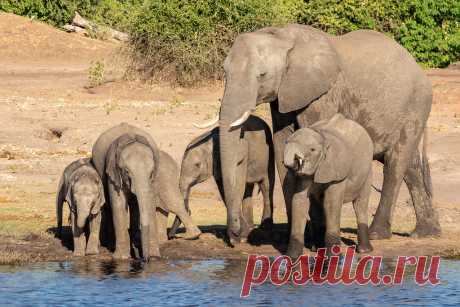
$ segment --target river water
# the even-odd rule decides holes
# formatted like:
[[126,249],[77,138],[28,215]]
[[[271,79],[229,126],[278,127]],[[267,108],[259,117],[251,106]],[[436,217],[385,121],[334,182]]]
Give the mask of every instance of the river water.
[[[287,306],[299,305],[318,306],[362,306],[373,305],[394,306],[398,305],[413,306],[460,306],[460,261],[442,259],[439,274],[442,283],[436,286],[430,285],[420,286],[414,283],[413,272],[408,271],[403,284],[398,286],[320,285],[297,286],[289,285],[278,287],[267,283],[253,288],[249,298],[239,298],[246,263],[241,261],[216,260],[194,261],[152,261],[147,265],[137,262],[127,262],[99,261],[88,259],[78,261],[41,263],[24,266],[0,266],[0,306],[48,306],[52,305],[67,306],[77,305],[100,306],[108,305],[183,306],[205,305],[212,306],[264,305]],[[390,270],[391,264],[386,269]]]

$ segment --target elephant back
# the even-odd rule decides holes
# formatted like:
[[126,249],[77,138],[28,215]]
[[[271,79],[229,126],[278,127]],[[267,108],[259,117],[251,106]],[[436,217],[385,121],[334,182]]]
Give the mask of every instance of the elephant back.
[[94,166],[105,183],[106,176],[105,172],[106,164],[106,158],[110,147],[112,143],[123,135],[127,134],[131,134],[138,135],[145,137],[149,143],[152,150],[156,153],[158,158],[158,147],[149,133],[135,126],[126,123],[122,123],[103,132],[98,138],[93,146],[92,151],[92,159]]
[[179,181],[179,177],[180,173],[178,165],[174,159],[167,153],[161,150],[160,149],[159,158],[159,168],[156,179],[161,179],[160,184],[163,180],[163,178],[168,179],[166,180],[171,181],[173,180],[176,186],[177,185],[178,187]]

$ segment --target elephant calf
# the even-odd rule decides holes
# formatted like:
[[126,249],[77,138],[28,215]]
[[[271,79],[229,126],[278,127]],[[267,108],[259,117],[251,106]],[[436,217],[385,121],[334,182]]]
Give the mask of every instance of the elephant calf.
[[[159,205],[161,209],[157,215],[159,217],[159,235],[160,243],[167,240],[166,232],[167,226],[167,213],[171,212],[176,214],[175,227],[172,227],[170,233],[167,235],[171,238],[174,237],[176,231],[181,222],[184,222],[186,229],[185,239],[196,239],[201,235],[201,231],[193,223],[189,214],[188,206],[184,204],[184,199],[179,188],[179,176],[180,174],[178,165],[170,155],[164,151],[160,151],[159,166],[156,182],[154,187],[158,200]],[[179,215],[175,213],[179,211]]]
[[[304,244],[304,232],[309,210],[309,198],[312,203],[312,212],[324,209],[325,220],[326,224],[325,243],[327,248],[341,243],[340,234],[340,219],[342,203],[352,202],[356,214],[358,229],[358,252],[368,252],[372,250],[368,235],[368,204],[371,186],[372,175],[373,143],[365,129],[355,122],[347,119],[342,114],[337,114],[329,120],[320,121],[309,127],[300,129],[295,132],[288,138],[284,153],[284,163],[299,179],[296,186],[293,200],[291,234],[288,250],[288,255],[292,257],[298,257],[302,252]],[[323,205],[322,209],[317,207]]]
[[159,244],[161,240],[159,233],[163,227],[158,227],[157,210],[162,206],[158,202],[158,197],[164,202],[169,210],[180,217],[186,226],[196,233],[200,231],[192,223],[180,199],[172,197],[168,198],[168,185],[178,185],[173,181],[169,181],[167,172],[169,163],[152,138],[146,131],[126,123],[122,123],[107,130],[100,135],[93,147],[92,154],[93,162],[104,183],[109,200],[115,233],[115,246],[114,259],[127,259],[130,255],[130,248],[138,243],[137,238],[140,234],[140,250],[145,261],[151,256],[160,256]]
[[[244,145],[244,151],[239,167],[243,176],[237,179],[239,195],[232,197],[239,197],[240,205],[242,199],[242,230],[239,239],[245,242],[250,231],[254,227],[253,220],[252,196],[254,185],[257,183],[262,194],[264,205],[261,224],[262,227],[271,228],[273,221],[272,213],[273,207],[273,194],[275,175],[273,144],[270,129],[263,120],[255,116],[250,116],[243,126],[242,141]],[[182,160],[180,180],[180,189],[184,197],[187,210],[189,210],[188,202],[190,191],[193,186],[206,180],[213,176],[217,184],[222,198],[227,206],[228,206],[223,190],[219,148],[219,126],[193,140],[187,147]],[[172,236],[180,225],[180,221],[176,219],[168,235]]]
[[[59,183],[56,201],[57,224],[58,236],[61,237],[62,233],[62,225],[63,205],[64,201],[68,203],[71,214],[71,221],[74,245],[74,255],[79,256],[84,256],[86,248],[86,254],[99,254],[99,238],[101,218],[101,208],[105,202],[103,185],[99,175],[92,165],[89,158],[77,160],[68,165],[65,169]],[[84,233],[84,227],[89,220],[90,233],[87,245]]]

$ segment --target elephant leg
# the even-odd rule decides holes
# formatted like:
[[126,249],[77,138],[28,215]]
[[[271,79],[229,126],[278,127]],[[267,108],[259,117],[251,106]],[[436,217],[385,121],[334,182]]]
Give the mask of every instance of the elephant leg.
[[160,196],[164,209],[165,209],[179,217],[186,229],[185,233],[184,238],[189,240],[196,239],[201,235],[200,229],[194,224],[190,215],[185,208],[184,201],[179,190],[175,191],[167,190],[160,192]]
[[290,229],[291,221],[292,199],[295,191],[296,177],[285,167],[283,159],[284,155],[284,149],[287,139],[294,131],[294,123],[295,115],[287,113],[283,114],[278,111],[278,102],[271,103],[271,112],[273,124],[273,138],[275,158],[276,165],[283,192],[285,202],[288,225],[288,229]]
[[432,204],[432,199],[428,194],[424,183],[419,151],[417,149],[412,158],[412,160],[405,174],[404,179],[410,193],[414,207],[416,216],[416,226],[411,235],[414,237],[439,236],[441,234],[441,230],[437,214]]
[[303,181],[301,181],[296,188],[297,192],[293,195],[292,206],[292,217],[291,228],[287,253],[287,255],[294,259],[298,258],[302,254],[305,243],[304,239],[306,223],[308,219],[308,214],[310,206],[310,202],[308,196],[308,189],[303,185]]
[[310,231],[311,247],[311,251],[317,251],[318,248],[324,247],[325,243],[324,244],[325,230],[325,222],[323,201],[324,195],[318,195],[310,195],[309,199],[310,203],[309,213],[310,219]]
[[84,231],[85,230],[78,227],[77,224],[76,218],[74,213],[71,213],[71,219],[73,238],[74,248],[73,255],[76,256],[84,256],[85,254],[86,240]]
[[[157,226],[158,240],[159,244],[161,244],[165,243],[168,239],[167,232],[168,212],[164,210],[161,208],[156,208],[156,214],[155,218],[157,219]],[[151,232],[151,239],[153,234]]]
[[326,225],[325,244],[328,251],[335,245],[341,245],[340,226],[341,209],[343,204],[344,197],[346,185],[343,181],[342,183],[333,184],[329,186],[326,190],[324,194],[324,200],[323,202],[325,219]]
[[95,254],[99,254],[99,246],[100,242],[99,240],[101,221],[101,212],[99,212],[99,213],[92,217],[89,224],[90,228],[90,233],[86,249],[86,254],[89,255]]
[[247,238],[249,234],[254,227],[253,209],[252,198],[254,187],[254,183],[247,183],[246,185],[244,194],[242,202],[242,206],[241,227],[241,242],[247,242]]
[[261,221],[261,228],[271,230],[273,227],[273,195],[274,185],[267,176],[258,184],[263,197],[263,211]]
[[367,180],[359,194],[358,198],[353,201],[353,206],[355,213],[357,221],[358,244],[357,251],[361,253],[371,252],[373,249],[371,244],[369,240],[368,217],[368,205],[370,196],[372,181],[372,176],[370,172]]
[[118,192],[113,185],[110,183],[108,183],[109,188],[110,202],[112,210],[113,222],[115,233],[115,251],[113,257],[116,259],[130,259],[130,242],[128,232],[128,227],[127,223],[128,217],[128,212],[126,196],[122,191]]
[[[401,140],[391,149],[384,154],[384,177],[382,191],[380,201],[369,231],[370,240],[387,239],[392,237],[391,226],[392,207],[396,203],[404,176],[406,172],[411,158],[416,148],[419,138],[401,138]],[[401,131],[401,135],[411,136],[415,134],[414,129],[410,129],[406,127]]]

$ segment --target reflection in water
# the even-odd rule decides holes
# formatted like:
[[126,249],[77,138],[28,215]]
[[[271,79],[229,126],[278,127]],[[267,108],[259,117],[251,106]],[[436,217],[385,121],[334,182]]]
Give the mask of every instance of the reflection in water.
[[[289,285],[278,287],[268,284],[254,287],[249,298],[240,299],[239,295],[246,263],[241,261],[212,260],[200,261],[176,261],[160,260],[152,261],[147,264],[136,261],[129,262],[99,261],[90,258],[72,262],[34,264],[22,267],[0,266],[0,305],[47,305],[78,304],[99,305],[125,304],[171,305],[175,306],[200,304],[213,306],[218,305],[291,305],[295,304],[330,305],[396,304],[401,303],[411,305],[458,304],[460,292],[460,282],[457,277],[460,272],[460,261],[442,260],[439,276],[442,282],[437,286],[417,286],[413,281],[413,270],[407,270],[405,282],[402,286],[345,286],[341,285],[331,286],[327,285],[319,286],[312,285],[298,286]],[[383,274],[391,273],[394,269],[394,263],[385,260]]]

